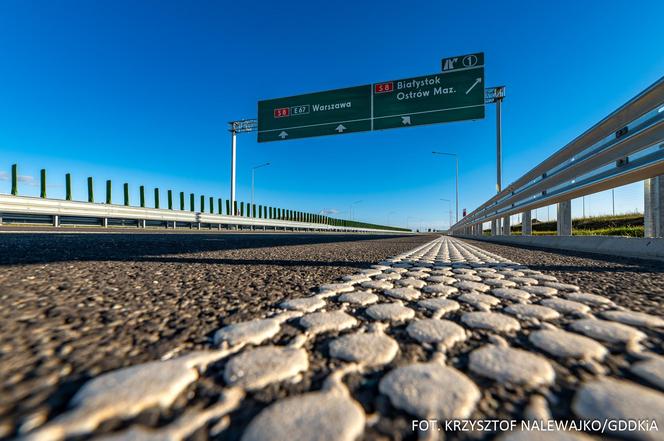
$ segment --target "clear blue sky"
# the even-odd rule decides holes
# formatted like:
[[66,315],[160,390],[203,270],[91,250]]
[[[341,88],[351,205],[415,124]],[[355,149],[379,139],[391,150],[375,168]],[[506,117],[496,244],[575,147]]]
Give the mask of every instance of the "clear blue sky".
[[[85,199],[85,177],[95,176],[97,194],[102,196],[105,179],[114,180],[114,200],[121,201],[121,182],[130,182],[135,202],[139,186],[155,187],[229,198],[230,142],[226,121],[255,116],[257,100],[438,72],[441,57],[485,51],[487,85],[506,85],[508,95],[504,104],[504,184],[511,182],[664,74],[663,1],[464,2],[460,1],[400,2],[386,1],[322,2],[126,1],[43,1],[3,0],[0,7],[0,193],[10,191],[6,175],[13,162],[19,162],[23,194],[37,194],[38,188],[29,182],[44,167],[49,173],[49,196],[63,197],[65,172],[73,172],[76,199]],[[335,208],[345,218],[352,202],[356,217],[370,222],[439,227],[448,224],[447,206],[440,198],[454,199],[454,162],[429,154],[433,149],[459,153],[461,173],[461,206],[472,210],[495,192],[495,112],[488,106],[485,120],[258,145],[255,134],[241,135],[238,140],[238,200],[250,200],[251,166],[269,161],[273,164],[257,172],[256,202],[312,212]],[[643,208],[641,185],[616,190],[617,212]],[[610,195],[594,195],[586,199],[589,213],[610,213]],[[580,202],[574,201],[574,215],[580,214]]]

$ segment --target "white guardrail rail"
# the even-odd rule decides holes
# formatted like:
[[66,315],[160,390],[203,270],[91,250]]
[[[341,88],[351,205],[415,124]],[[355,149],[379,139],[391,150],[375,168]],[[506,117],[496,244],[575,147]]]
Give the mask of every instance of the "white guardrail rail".
[[120,205],[49,199],[34,197],[6,195],[0,194],[0,225],[4,216],[20,219],[22,215],[27,219],[26,223],[33,223],[37,220],[41,220],[43,224],[49,224],[54,226],[69,225],[94,225],[107,227],[114,225],[143,227],[150,226],[160,226],[168,228],[188,227],[193,228],[236,228],[305,231],[314,231],[401,234],[407,234],[412,232],[404,231],[353,227],[294,221],[211,214],[202,212],[149,208],[143,208]]
[[658,179],[656,185],[645,185],[645,201],[646,237],[662,236],[662,225],[664,221],[663,186],[658,177],[664,173],[664,76],[638,95],[484,203],[450,228],[451,234],[479,236],[483,234],[482,223],[492,222],[492,235],[510,235],[510,215],[522,213],[522,235],[532,235],[531,210],[558,203],[558,235],[569,236],[572,230],[571,213],[571,199],[643,180]]

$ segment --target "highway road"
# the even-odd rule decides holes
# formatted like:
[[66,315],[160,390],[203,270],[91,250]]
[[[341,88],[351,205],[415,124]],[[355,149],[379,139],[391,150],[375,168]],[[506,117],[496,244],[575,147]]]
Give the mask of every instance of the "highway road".
[[[516,420],[629,419],[649,421],[649,430],[636,434],[639,439],[662,439],[664,407],[663,308],[664,267],[661,263],[529,249],[429,235],[392,237],[324,234],[88,234],[6,233],[0,235],[0,321],[1,435],[43,440],[89,437],[108,439],[377,439],[435,439],[439,432],[412,422],[428,419]],[[448,431],[446,439],[492,439],[496,432]],[[548,439],[590,440],[582,433],[550,433]],[[502,439],[532,439],[533,433],[502,433]],[[652,432],[652,420],[662,431]]]

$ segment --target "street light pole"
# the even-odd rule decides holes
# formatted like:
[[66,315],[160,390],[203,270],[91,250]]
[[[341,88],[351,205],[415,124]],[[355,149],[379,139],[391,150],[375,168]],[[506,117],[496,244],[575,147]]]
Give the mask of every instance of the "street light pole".
[[453,156],[456,162],[456,199],[455,197],[456,203],[456,222],[459,223],[459,167],[458,154],[450,153],[433,151],[432,154],[436,155],[440,155]]
[[353,220],[352,213],[352,208],[354,204],[357,204],[362,202],[362,200],[360,200],[353,202],[350,206],[349,212],[349,216],[351,221]]
[[251,190],[251,206],[253,210],[254,200],[254,190],[255,174],[255,170],[263,167],[271,165],[268,161],[267,163],[262,164],[252,167],[252,171]]
[[439,199],[442,201],[448,202],[449,206],[449,225],[451,229],[452,223],[452,217],[451,202],[449,199],[441,198]]
[[390,226],[391,215],[396,213],[396,211],[392,211],[388,213],[387,218],[387,226]]

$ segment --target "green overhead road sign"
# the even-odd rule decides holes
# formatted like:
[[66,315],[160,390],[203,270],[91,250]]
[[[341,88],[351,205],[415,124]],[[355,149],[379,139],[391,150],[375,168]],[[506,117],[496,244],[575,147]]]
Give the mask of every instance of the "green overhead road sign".
[[360,86],[314,93],[284,98],[260,101],[258,105],[258,141],[262,142],[347,133],[371,130],[371,85]]
[[483,53],[445,59],[449,68],[440,73],[417,77],[277,99],[258,101],[258,142],[264,142],[394,128],[484,118],[484,78]]
[[478,67],[473,69],[425,76],[387,82],[382,84],[390,84],[390,91],[381,93],[376,91],[379,85],[374,85],[374,100],[373,129],[376,130],[482,118],[484,117],[484,108],[483,67]]

